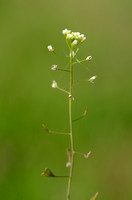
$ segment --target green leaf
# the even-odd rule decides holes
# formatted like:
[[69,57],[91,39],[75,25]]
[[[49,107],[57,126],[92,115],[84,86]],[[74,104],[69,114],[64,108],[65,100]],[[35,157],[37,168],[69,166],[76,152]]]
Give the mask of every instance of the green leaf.
[[41,175],[41,176],[48,177],[56,177],[51,171],[49,168],[45,168]]

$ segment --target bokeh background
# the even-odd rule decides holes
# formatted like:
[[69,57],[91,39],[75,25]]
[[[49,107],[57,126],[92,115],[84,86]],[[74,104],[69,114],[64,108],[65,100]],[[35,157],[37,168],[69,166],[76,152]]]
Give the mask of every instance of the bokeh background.
[[[74,85],[74,95],[75,99],[73,107],[73,118],[80,116],[88,105],[88,115],[83,119],[74,124],[74,137],[76,150],[85,153],[91,149],[92,153],[88,160],[80,156],[75,156],[75,165],[73,177],[71,200],[89,200],[98,190],[99,194],[98,200],[132,200],[132,94],[131,90],[132,82],[132,72],[131,63],[132,53],[131,49],[132,43],[132,19],[131,8],[132,4],[131,0],[107,0],[109,1],[101,0],[86,1],[70,0],[65,1],[61,0],[0,0],[0,199],[7,200],[26,200],[30,199],[35,200],[49,200],[66,199],[67,185],[67,179],[49,179],[40,176],[45,167],[49,167],[56,175],[66,175],[70,172],[65,166],[67,159],[66,150],[70,144],[69,137],[65,136],[53,135],[48,134],[41,128],[44,122],[51,130],[55,130],[67,132],[69,128],[68,113],[68,103],[67,96],[59,91],[51,88],[52,80],[56,80],[60,87],[68,90],[68,83],[69,77],[68,73],[62,72],[55,72],[50,70],[51,64],[57,64],[68,69],[68,49],[61,31],[66,28],[84,33],[87,39],[78,53],[78,59],[83,59],[92,54],[93,61],[82,64],[76,65],[74,69],[74,79],[87,79],[94,75],[99,75],[95,83],[96,84],[84,83]],[[62,60],[47,51],[47,45],[52,44],[56,51],[62,56],[66,57],[67,61]]]

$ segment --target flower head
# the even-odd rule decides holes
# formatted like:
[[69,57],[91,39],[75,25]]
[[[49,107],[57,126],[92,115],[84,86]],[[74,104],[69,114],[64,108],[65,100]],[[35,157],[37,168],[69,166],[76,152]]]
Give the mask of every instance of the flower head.
[[58,66],[56,65],[52,65],[51,69],[55,71],[59,70],[58,69]]
[[[72,40],[72,44],[73,46],[76,45],[78,43],[80,42],[82,43],[86,40],[86,36],[85,38],[84,34],[80,34],[80,32],[71,32],[71,30],[65,29],[63,30],[62,31],[63,35],[67,36],[66,37],[66,39],[71,40]],[[75,42],[76,43],[74,44],[74,41],[76,41],[77,41],[77,43]]]
[[91,61],[92,57],[93,56],[89,56],[86,58],[87,61]]
[[50,52],[53,52],[54,50],[52,46],[50,45],[47,47]]
[[58,86],[56,81],[54,79],[52,83],[52,88],[57,88]]

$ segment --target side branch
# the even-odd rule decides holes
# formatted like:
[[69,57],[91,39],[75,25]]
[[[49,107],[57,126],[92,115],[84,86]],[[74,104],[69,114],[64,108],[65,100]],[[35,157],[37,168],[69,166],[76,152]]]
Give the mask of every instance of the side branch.
[[76,119],[72,120],[72,122],[75,122],[83,118],[87,115],[88,109],[88,107],[86,107],[86,108],[82,116],[81,116]]
[[42,125],[43,129],[49,133],[57,134],[64,135],[70,135],[70,133],[59,132],[50,130],[43,124]]
[[74,154],[78,154],[84,156],[86,158],[88,158],[90,156],[91,152],[91,151],[86,154],[85,154],[78,152],[74,151]]

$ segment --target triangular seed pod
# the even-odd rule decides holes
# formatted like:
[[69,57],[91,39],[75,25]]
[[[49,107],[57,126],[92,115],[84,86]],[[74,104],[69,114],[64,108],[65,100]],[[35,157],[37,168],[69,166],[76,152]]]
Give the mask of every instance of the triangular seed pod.
[[41,176],[48,177],[56,177],[51,171],[49,168],[45,168],[41,175]]

